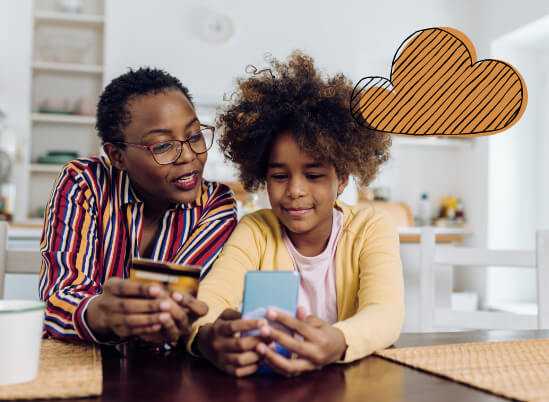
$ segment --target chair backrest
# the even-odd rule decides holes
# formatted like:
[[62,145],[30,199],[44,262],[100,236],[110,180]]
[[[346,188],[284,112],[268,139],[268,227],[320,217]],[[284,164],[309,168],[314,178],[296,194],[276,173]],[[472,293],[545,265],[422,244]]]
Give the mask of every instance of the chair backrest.
[[40,272],[42,259],[39,250],[24,250],[8,249],[8,222],[0,222],[0,299],[4,298],[5,274],[39,274]]
[[[497,329],[549,329],[549,260],[549,231],[537,231],[536,236],[536,250],[494,250],[455,246],[437,246],[435,242],[435,229],[430,227],[422,229],[420,244],[421,248],[420,309],[420,327],[423,332],[429,332],[441,327],[448,328]],[[504,312],[480,311],[459,311],[437,308],[435,304],[435,269],[440,265],[486,267],[486,266],[503,267],[535,268],[537,285],[537,316],[519,314]]]

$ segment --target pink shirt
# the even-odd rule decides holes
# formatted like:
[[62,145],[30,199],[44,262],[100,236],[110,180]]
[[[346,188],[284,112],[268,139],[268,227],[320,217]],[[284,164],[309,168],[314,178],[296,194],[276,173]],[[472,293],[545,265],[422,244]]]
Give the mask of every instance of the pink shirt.
[[311,257],[304,256],[297,251],[287,234],[286,230],[283,230],[283,239],[295,266],[301,277],[298,301],[298,305],[305,307],[308,315],[312,314],[331,324],[337,322],[337,299],[335,279],[335,257],[338,241],[343,224],[343,213],[333,208],[333,214],[332,229],[328,243],[325,249],[318,255]]

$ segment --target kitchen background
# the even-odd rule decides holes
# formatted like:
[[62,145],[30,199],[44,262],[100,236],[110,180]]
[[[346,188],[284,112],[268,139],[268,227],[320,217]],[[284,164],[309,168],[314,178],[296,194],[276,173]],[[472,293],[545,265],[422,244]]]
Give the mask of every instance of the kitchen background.
[[[201,119],[212,121],[216,108],[223,106],[223,94],[230,94],[235,77],[244,75],[246,64],[263,65],[267,52],[282,60],[295,48],[310,54],[326,73],[343,72],[355,83],[367,74],[389,77],[392,57],[404,38],[420,28],[452,26],[464,32],[474,43],[478,57],[504,60],[516,66],[528,85],[528,106],[522,119],[511,130],[495,136],[470,139],[394,138],[391,161],[370,187],[393,203],[405,202],[415,215],[421,215],[422,207],[428,206],[431,217],[437,216],[441,197],[448,195],[461,199],[468,227],[459,231],[463,244],[497,248],[534,248],[535,230],[549,228],[549,170],[549,140],[545,132],[549,106],[549,40],[549,2],[542,0],[449,0],[323,1],[180,0],[0,0],[0,150],[0,198],[4,204],[1,209],[21,226],[12,230],[12,242],[24,241],[28,232],[21,225],[36,225],[59,167],[56,163],[76,152],[82,156],[101,152],[93,128],[93,103],[104,85],[129,68],[146,65],[163,68],[180,78],[193,94]],[[458,269],[446,273],[447,287],[477,297],[480,305],[503,308],[526,306],[535,301],[535,275],[508,269],[496,276],[492,270]],[[237,178],[218,152],[210,152],[206,177],[230,182]],[[36,277],[7,279],[7,297],[36,297]],[[413,285],[417,267],[418,244],[402,243],[402,249],[406,280]],[[352,204],[367,192],[350,186],[343,198]],[[415,314],[413,302],[408,302],[408,316]],[[412,229],[401,228],[401,233],[418,233]],[[423,193],[427,194],[429,202],[420,202]],[[2,175],[8,165],[12,165],[9,174]],[[409,298],[415,292],[407,288]]]

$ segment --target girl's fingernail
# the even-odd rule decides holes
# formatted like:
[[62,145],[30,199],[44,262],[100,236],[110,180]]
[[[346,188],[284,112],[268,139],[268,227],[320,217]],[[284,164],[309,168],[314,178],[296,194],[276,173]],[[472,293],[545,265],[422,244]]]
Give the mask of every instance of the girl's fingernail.
[[168,321],[170,317],[170,314],[166,313],[161,313],[159,317],[160,321],[164,322],[164,323]]
[[257,350],[260,354],[264,354],[266,350],[266,346],[262,343],[259,343],[257,346]]
[[183,300],[183,298],[182,294],[178,293],[179,292],[175,292],[172,294],[172,298],[177,302],[179,302]]
[[260,328],[266,325],[268,325],[267,319],[266,321],[264,318],[262,318],[258,320],[258,328]]
[[272,319],[276,319],[277,315],[277,314],[276,310],[272,310],[272,309],[267,312],[267,314],[268,318]]
[[260,328],[260,334],[266,336],[270,335],[271,333],[271,331],[269,327],[268,326],[264,326]]
[[166,311],[170,310],[170,304],[167,300],[160,302],[160,309],[164,311]]
[[150,295],[154,296],[160,294],[161,289],[157,286],[151,286],[149,289],[149,291]]

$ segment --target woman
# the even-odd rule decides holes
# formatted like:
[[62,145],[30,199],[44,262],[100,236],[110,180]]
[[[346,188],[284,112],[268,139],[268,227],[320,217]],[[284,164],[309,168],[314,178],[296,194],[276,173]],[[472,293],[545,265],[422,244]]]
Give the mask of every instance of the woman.
[[213,142],[214,129],[199,122],[188,91],[179,80],[160,70],[141,68],[114,79],[105,89],[98,104],[96,124],[106,157],[78,159],[66,165],[58,177],[47,205],[41,247],[43,261],[39,284],[41,298],[46,301],[45,332],[54,337],[65,339],[80,339],[92,342],[115,342],[134,336],[156,344],[175,342],[188,333],[192,322],[207,311],[206,305],[187,294],[169,294],[158,286],[142,284],[127,280],[129,263],[134,256],[183,264],[201,265],[205,275],[236,224],[235,203],[229,187],[202,179],[208,151]]

